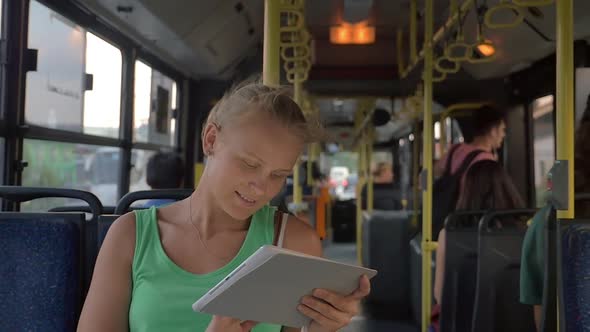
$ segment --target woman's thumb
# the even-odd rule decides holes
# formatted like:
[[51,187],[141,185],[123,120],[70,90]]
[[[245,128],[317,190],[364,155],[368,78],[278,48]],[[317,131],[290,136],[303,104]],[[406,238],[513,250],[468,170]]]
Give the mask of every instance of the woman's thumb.
[[240,324],[242,328],[242,331],[247,332],[251,331],[258,323],[259,322],[251,321],[245,321]]

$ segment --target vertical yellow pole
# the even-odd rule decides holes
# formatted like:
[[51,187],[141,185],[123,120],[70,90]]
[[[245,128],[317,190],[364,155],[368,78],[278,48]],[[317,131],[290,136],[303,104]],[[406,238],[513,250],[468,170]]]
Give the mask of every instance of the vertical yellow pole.
[[[302,188],[300,182],[300,161],[298,160],[295,165],[293,176],[293,204],[302,204]],[[303,103],[302,97],[303,89],[302,82],[297,81],[293,84],[294,90],[294,101],[301,107]]]
[[574,103],[574,59],[573,52],[574,48],[573,29],[574,20],[573,15],[573,0],[560,0],[556,1],[557,11],[557,18],[556,22],[557,30],[557,48],[556,52],[557,60],[557,82],[556,91],[557,117],[556,121],[557,137],[557,160],[568,160],[568,209],[564,211],[557,211],[557,217],[560,219],[574,219]]
[[426,332],[430,321],[431,307],[431,253],[434,246],[431,242],[432,236],[432,187],[433,177],[432,173],[433,155],[432,149],[433,135],[433,122],[432,118],[433,94],[433,47],[432,43],[433,39],[433,0],[425,0],[425,7],[424,66],[424,105],[423,128],[424,133],[423,138],[423,158],[424,168],[426,175],[425,191],[423,193],[423,235],[422,250],[423,254],[422,269],[422,331]]
[[411,0],[410,3],[410,63],[415,64],[417,60],[417,22],[417,0]]
[[264,38],[263,47],[263,84],[270,86],[278,86],[280,82],[280,9],[278,0],[265,0]]
[[[568,160],[568,209],[564,211],[557,211],[557,218],[562,219],[573,219],[575,215],[574,210],[574,99],[574,58],[573,51],[574,47],[573,28],[574,23],[573,10],[573,0],[560,0],[556,2],[556,32],[557,36],[556,63],[557,77],[556,90],[557,118],[556,116],[557,144],[557,160]],[[560,318],[559,301],[557,301],[557,331],[560,331]],[[559,285],[556,294],[560,294]]]

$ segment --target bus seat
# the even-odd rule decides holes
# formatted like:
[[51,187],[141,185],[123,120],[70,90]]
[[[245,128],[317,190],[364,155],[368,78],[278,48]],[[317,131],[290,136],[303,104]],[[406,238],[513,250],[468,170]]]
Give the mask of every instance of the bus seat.
[[98,217],[98,222],[97,229],[98,227],[97,236],[97,240],[98,250],[100,250],[100,246],[101,247],[104,240],[109,229],[114,222],[119,216],[120,215],[102,215]]
[[30,187],[16,186],[0,186],[0,197],[7,200],[20,203],[42,198],[71,198],[84,201],[88,205],[82,206],[80,210],[72,210],[67,212],[83,212],[92,214],[90,219],[86,220],[84,227],[84,242],[85,247],[84,254],[84,295],[89,287],[93,272],[94,265],[97,255],[97,222],[98,218],[103,212],[103,206],[98,197],[89,192],[79,190],[63,188]]
[[[418,233],[409,243],[410,247],[409,267],[410,271],[410,299],[414,321],[417,325],[421,325],[422,300],[421,296],[422,292],[422,257],[423,253],[421,248],[422,234]],[[432,287],[434,287],[435,257],[435,254],[433,251],[431,264],[432,270]],[[431,303],[435,303],[433,295]]]
[[535,327],[532,306],[521,304],[519,299],[520,267],[522,243],[526,232],[526,221],[534,215],[537,210],[531,209],[520,209],[493,212],[486,214],[479,223],[479,237],[477,275],[477,287],[472,326],[473,331],[491,332],[512,331],[535,332]]
[[561,330],[568,331],[586,331],[590,325],[590,303],[588,300],[590,297],[590,266],[588,262],[590,258],[590,220],[583,220],[579,219],[572,222],[561,221],[561,243],[559,256],[561,259],[561,280],[562,296],[560,317],[565,318],[561,321],[566,326]]
[[83,277],[84,237],[82,236],[84,227],[84,213],[17,213],[5,212],[0,214],[0,319],[3,331],[75,331],[82,303],[83,293]]
[[142,200],[157,199],[162,199],[181,200],[185,199],[191,195],[193,191],[192,189],[160,189],[156,190],[149,190],[137,191],[128,193],[121,198],[117,204],[114,214],[121,215],[126,213],[130,211],[130,207],[134,202]]
[[484,211],[458,211],[449,215],[445,221],[446,237],[445,272],[441,299],[440,332],[458,332],[471,331],[471,320],[475,296],[477,268],[477,225]]
[[[376,210],[369,214],[365,214],[362,231],[363,240],[362,251],[363,264],[368,267],[379,271],[378,275],[372,280],[372,291],[367,300],[367,306],[371,314],[377,316],[385,313],[388,317],[397,316],[406,320],[409,316],[409,277],[408,273],[409,267],[409,250],[407,245],[409,242],[411,217],[407,211],[382,211]],[[384,308],[388,312],[382,312],[376,308]]]
[[354,242],[356,239],[356,200],[339,200],[334,202],[331,209],[332,240],[335,242]]

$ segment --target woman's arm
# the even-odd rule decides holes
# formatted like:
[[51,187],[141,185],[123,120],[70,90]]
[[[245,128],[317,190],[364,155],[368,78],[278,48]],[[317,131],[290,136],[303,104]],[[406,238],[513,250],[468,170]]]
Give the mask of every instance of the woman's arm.
[[101,248],[96,263],[90,289],[86,298],[78,326],[78,331],[129,331],[128,316],[131,295],[132,275],[132,265],[135,247],[135,213],[129,213],[117,219],[110,228]]
[[[315,290],[312,296],[305,296],[298,308],[299,311],[312,319],[312,323],[308,328],[308,332],[313,332],[336,331],[350,324],[353,317],[359,313],[361,300],[369,294],[370,290],[370,284],[369,279],[365,276],[359,280],[359,286],[352,294],[339,294],[326,290]],[[322,256],[322,247],[318,236],[314,230],[308,225],[294,217],[290,216],[287,225],[284,244],[285,248],[316,256]],[[297,332],[302,329],[283,328],[283,332]]]

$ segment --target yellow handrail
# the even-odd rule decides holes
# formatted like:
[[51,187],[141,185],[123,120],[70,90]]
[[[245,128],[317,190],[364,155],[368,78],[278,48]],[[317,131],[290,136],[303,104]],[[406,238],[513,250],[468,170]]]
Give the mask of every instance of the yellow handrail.
[[[456,24],[459,19],[458,14],[453,14],[445,23],[442,27],[437,30],[432,39],[433,46],[438,44],[452,28]],[[401,75],[401,78],[405,78],[424,58],[425,52],[423,48],[419,53],[418,56],[414,62],[410,63],[408,67],[403,71],[403,75]],[[473,4],[475,0],[465,0],[460,6],[462,13],[467,13],[467,11]]]
[[279,54],[280,34],[280,10],[279,3],[275,0],[265,0],[264,38],[263,47],[263,84],[270,86],[278,86],[280,82],[280,58]]
[[574,43],[573,30],[573,0],[559,0],[557,3],[557,14],[556,31],[557,35],[556,66],[557,73],[556,98],[557,112],[556,117],[557,159],[567,161],[568,167],[568,209],[564,211],[558,211],[556,216],[560,219],[574,219],[574,214],[574,116],[574,64],[573,47]]
[[554,0],[513,0],[513,4],[523,7],[539,7],[551,5],[554,3]]
[[[490,8],[486,13],[484,17],[484,21],[487,27],[492,29],[513,28],[521,24],[524,20],[525,16],[524,12],[521,7],[513,3],[506,1],[502,1],[502,2]],[[497,14],[505,11],[512,14],[515,13],[516,17],[513,22],[505,23],[500,23],[494,22],[495,15],[502,16],[502,15]]]
[[431,278],[431,253],[437,246],[431,242],[432,234],[432,194],[433,176],[432,171],[433,167],[433,121],[432,117],[433,99],[433,27],[434,19],[433,0],[425,0],[425,7],[424,66],[424,107],[423,130],[423,167],[426,174],[426,178],[425,189],[423,193],[423,206],[422,213],[423,223],[422,232],[423,234],[422,245],[422,322],[421,327],[423,332],[426,332],[430,322],[432,289]]
[[[302,108],[304,108],[304,101],[303,82],[307,79],[311,64],[310,58],[311,54],[309,43],[310,39],[309,34],[305,27],[305,19],[304,12],[305,4],[304,0],[282,0],[280,3],[279,12],[287,15],[287,24],[284,26],[280,26],[280,15],[277,29],[279,32],[279,45],[281,49],[280,54],[284,61],[283,67],[286,74],[287,81],[293,84],[294,92],[294,101]],[[303,205],[302,189],[300,181],[300,161],[298,160],[294,168],[293,177],[293,205],[295,210],[299,210]],[[273,0],[265,0],[268,2],[273,2]]]
[[437,76],[433,76],[432,78],[432,82],[435,83],[443,82],[447,77],[447,73],[437,71],[435,72],[440,74]]
[[[459,61],[455,61],[450,59],[446,56],[442,56],[435,60],[435,69],[439,72],[447,74],[452,74],[457,73],[461,70],[461,65]],[[445,63],[449,63],[453,65],[453,67],[445,67],[444,65]]]

